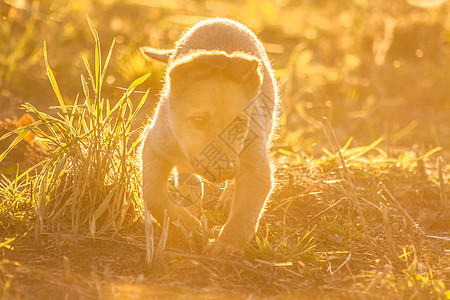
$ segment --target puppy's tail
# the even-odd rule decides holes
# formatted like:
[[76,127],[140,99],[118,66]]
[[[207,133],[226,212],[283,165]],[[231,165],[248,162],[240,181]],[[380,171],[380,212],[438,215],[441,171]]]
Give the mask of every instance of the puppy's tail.
[[159,49],[148,47],[140,47],[140,51],[142,54],[150,59],[152,59],[163,62],[167,62],[174,51],[175,50],[169,49]]

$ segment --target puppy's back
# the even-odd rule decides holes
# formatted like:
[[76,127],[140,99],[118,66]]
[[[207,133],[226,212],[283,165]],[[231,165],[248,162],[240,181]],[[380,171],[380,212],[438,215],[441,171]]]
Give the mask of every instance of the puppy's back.
[[267,58],[262,46],[256,37],[248,28],[237,22],[228,19],[216,18],[206,20],[199,23],[187,31],[177,43],[173,57],[176,58],[187,54],[193,50],[220,50],[230,54],[237,51],[252,55],[265,61]]

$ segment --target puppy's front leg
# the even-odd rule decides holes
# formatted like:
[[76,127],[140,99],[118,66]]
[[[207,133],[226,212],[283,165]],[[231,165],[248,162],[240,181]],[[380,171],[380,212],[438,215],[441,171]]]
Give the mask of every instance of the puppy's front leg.
[[186,210],[173,204],[168,197],[167,186],[168,178],[173,167],[173,166],[162,157],[150,151],[146,151],[144,147],[143,156],[143,184],[142,188],[144,203],[145,207],[160,224],[163,224],[164,220],[164,211],[166,211],[166,216],[170,218],[170,221],[179,220],[188,232],[200,228],[200,222]]
[[210,255],[216,255],[227,254],[228,251],[233,252],[242,251],[244,244],[252,238],[255,232],[259,219],[261,213],[264,207],[266,199],[270,192],[272,185],[270,164],[266,154],[263,159],[255,160],[246,163],[242,161],[239,173],[236,179],[235,188],[235,194],[231,206],[231,210],[229,218],[216,241]]

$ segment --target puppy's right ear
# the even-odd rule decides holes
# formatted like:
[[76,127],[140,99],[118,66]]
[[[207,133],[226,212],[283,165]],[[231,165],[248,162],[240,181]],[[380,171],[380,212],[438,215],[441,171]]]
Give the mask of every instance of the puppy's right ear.
[[139,52],[140,50],[140,53],[147,57],[149,59],[153,59],[158,61],[167,63],[174,50],[168,49],[159,49],[148,47],[140,47]]
[[248,99],[252,100],[257,94],[259,92],[262,81],[262,76],[260,68],[260,64],[259,60],[255,57],[247,56],[241,56],[239,53],[231,57],[230,65],[227,69],[228,73],[242,83],[245,89]]

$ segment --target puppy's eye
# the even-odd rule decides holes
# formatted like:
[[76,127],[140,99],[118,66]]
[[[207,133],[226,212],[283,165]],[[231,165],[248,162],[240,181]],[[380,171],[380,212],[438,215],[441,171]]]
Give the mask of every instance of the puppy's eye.
[[203,129],[208,125],[205,117],[197,116],[199,117],[194,117],[190,118],[190,121],[194,126],[195,127],[199,129]]

